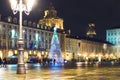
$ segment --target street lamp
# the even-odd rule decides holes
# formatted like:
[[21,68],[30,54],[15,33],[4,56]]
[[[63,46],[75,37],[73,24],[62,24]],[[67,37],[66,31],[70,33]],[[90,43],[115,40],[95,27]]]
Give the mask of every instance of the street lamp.
[[34,0],[10,0],[11,6],[12,9],[14,14],[17,14],[15,13],[19,12],[19,38],[17,44],[18,42],[18,59],[17,70],[17,74],[25,74],[26,72],[24,61],[24,53],[23,55],[24,51],[23,53],[24,49],[24,43],[23,36],[22,21],[22,14],[23,10],[28,16],[30,12],[32,9],[32,5],[33,7]]

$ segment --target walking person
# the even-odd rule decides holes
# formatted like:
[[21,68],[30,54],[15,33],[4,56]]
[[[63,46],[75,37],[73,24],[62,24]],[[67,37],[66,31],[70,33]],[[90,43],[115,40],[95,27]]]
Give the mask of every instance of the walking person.
[[3,60],[3,67],[5,67],[6,69],[6,65],[7,61],[5,57]]
[[54,65],[56,63],[56,59],[54,59],[53,61]]
[[2,67],[2,62],[3,64],[1,57],[0,58],[0,67]]

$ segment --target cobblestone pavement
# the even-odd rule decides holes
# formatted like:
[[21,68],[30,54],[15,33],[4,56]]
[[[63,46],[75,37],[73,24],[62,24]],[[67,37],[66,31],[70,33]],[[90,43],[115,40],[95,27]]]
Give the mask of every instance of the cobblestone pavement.
[[103,68],[95,67],[85,67],[83,68],[84,67],[74,68],[66,68],[56,67],[46,68],[42,68],[39,66],[37,66],[31,69],[27,69],[26,72],[28,73],[24,74],[16,74],[16,65],[11,65],[7,66],[7,68],[0,68],[0,80],[120,80],[120,68],[118,67],[101,67]]

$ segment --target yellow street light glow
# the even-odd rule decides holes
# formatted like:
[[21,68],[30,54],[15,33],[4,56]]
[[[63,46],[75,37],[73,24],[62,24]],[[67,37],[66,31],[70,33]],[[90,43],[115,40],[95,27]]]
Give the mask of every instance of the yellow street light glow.
[[86,55],[88,54],[83,54],[84,57],[88,56]]
[[96,56],[97,57],[98,57],[97,53]]
[[100,57],[104,56],[102,55],[104,54],[99,54]]
[[81,56],[80,52],[79,54],[78,52],[78,56]]
[[93,57],[95,57],[95,54],[92,54]]
[[108,58],[109,56],[110,55],[106,54],[105,57]]

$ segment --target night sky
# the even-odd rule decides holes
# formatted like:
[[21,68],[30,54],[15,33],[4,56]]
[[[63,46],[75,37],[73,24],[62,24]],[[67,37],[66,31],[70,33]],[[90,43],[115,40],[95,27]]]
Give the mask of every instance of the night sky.
[[[105,30],[111,27],[115,27],[120,25],[120,0],[36,0],[36,2],[30,15],[28,16],[27,17],[24,13],[24,19],[28,19],[33,21],[37,21],[43,17],[44,10],[47,9],[50,3],[51,2],[52,2],[54,6],[58,13],[58,17],[63,18],[64,20],[64,28],[67,29],[71,29],[71,33],[74,35],[85,36],[88,27],[88,23],[93,22],[96,24],[95,29],[97,34],[96,38],[100,39],[105,40],[106,33]],[[11,8],[10,7],[9,0],[0,0],[0,13],[6,15],[6,16],[11,15],[13,16]],[[14,16],[19,16],[17,15],[19,14],[15,15]]]

